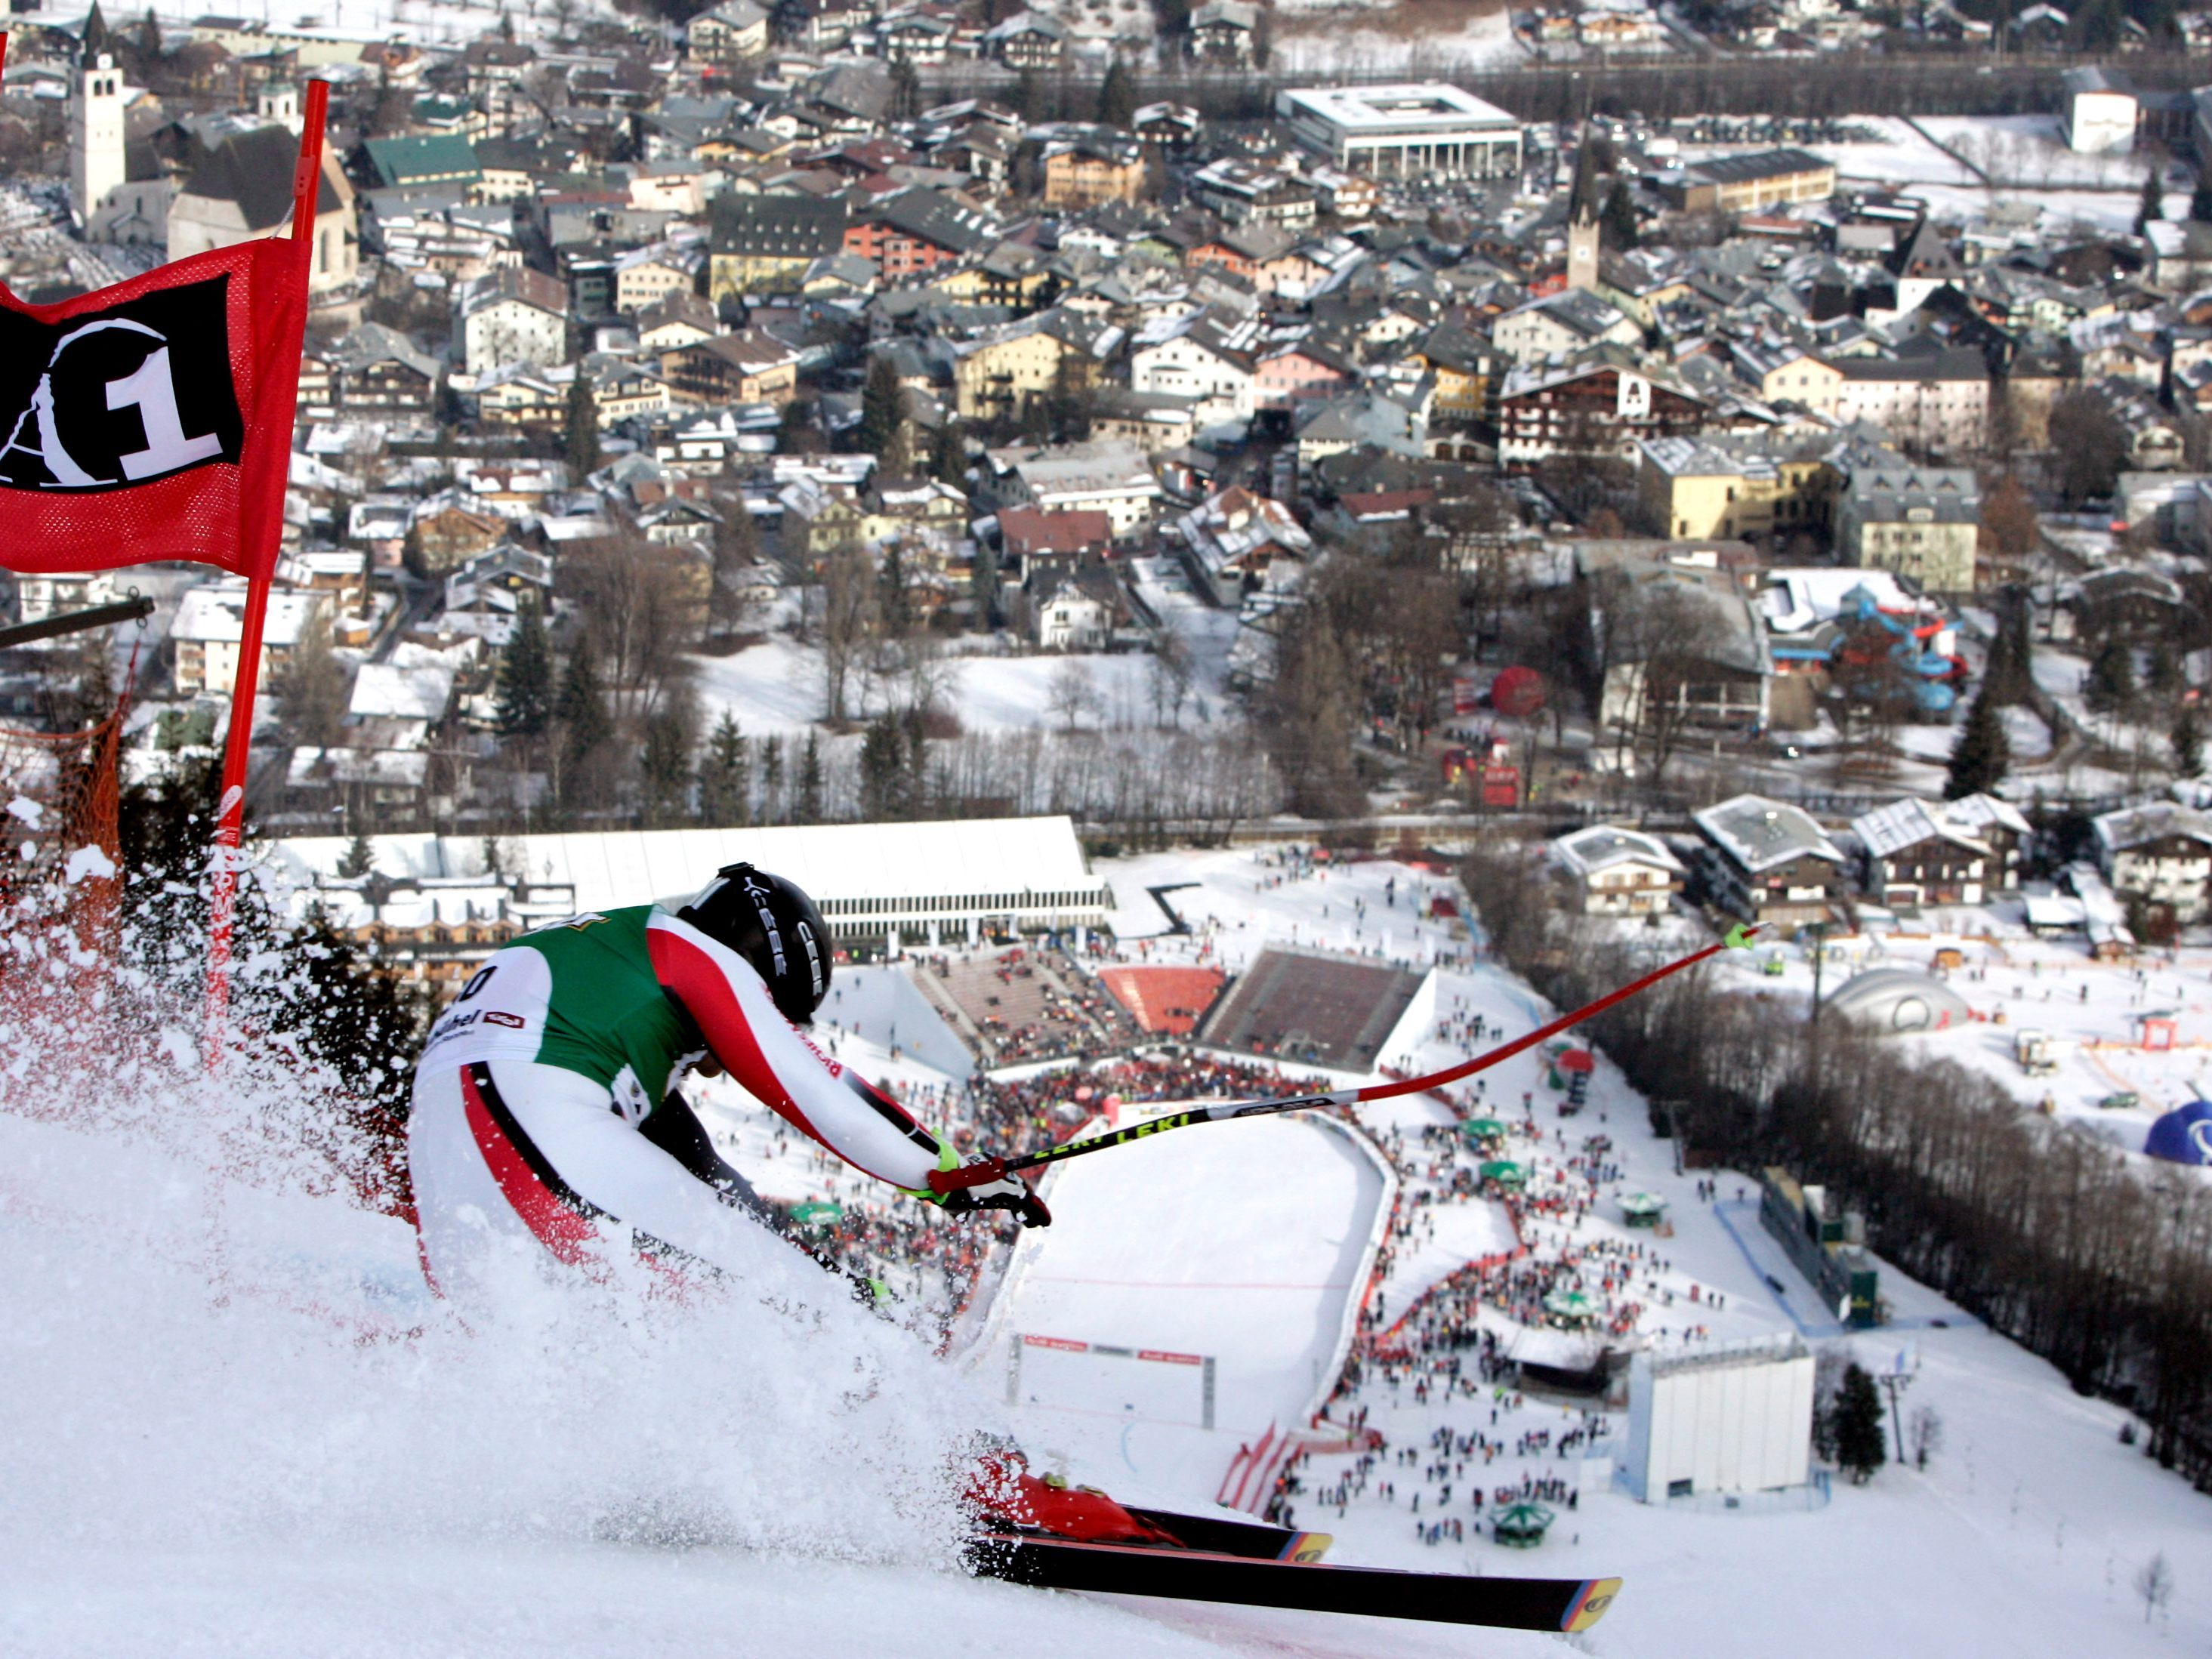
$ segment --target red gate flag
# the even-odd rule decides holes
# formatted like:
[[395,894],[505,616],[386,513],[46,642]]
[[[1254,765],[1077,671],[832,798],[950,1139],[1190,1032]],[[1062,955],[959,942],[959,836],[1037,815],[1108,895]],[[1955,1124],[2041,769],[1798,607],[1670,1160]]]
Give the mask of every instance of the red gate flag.
[[272,573],[279,548],[307,299],[305,264],[289,240],[260,240],[197,255],[118,285],[49,306],[26,306],[0,284],[0,563],[23,572],[83,571],[157,560],[195,560],[258,579]]

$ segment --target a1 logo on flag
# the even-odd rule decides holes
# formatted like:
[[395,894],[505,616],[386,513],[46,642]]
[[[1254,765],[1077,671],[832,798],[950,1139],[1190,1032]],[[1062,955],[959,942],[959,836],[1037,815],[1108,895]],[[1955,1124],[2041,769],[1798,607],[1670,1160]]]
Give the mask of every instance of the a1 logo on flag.
[[152,290],[57,321],[0,307],[0,419],[7,434],[0,454],[0,487],[49,491],[99,490],[139,484],[212,462],[237,462],[245,431],[233,383],[229,347],[226,273],[200,282]]

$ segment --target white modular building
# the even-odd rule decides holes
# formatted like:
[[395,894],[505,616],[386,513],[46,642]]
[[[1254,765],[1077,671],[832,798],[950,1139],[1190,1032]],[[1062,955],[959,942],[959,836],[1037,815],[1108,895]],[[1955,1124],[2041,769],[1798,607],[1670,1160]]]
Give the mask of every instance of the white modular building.
[[1516,177],[1521,168],[1522,125],[1507,112],[1457,87],[1443,83],[1406,83],[1378,86],[1290,88],[1277,93],[1276,112],[1297,141],[1346,170],[1375,177]]
[[1624,1470],[1630,1490],[1643,1502],[1662,1502],[1709,1494],[1741,1494],[1803,1486],[1809,1477],[1815,1361],[1802,1340],[1791,1336],[1673,1354],[1637,1353],[1631,1364],[1629,1437]]
[[[725,865],[744,860],[793,879],[814,898],[840,947],[869,952],[1102,925],[1114,902],[1106,884],[1090,871],[1071,818],[1060,816],[913,823],[529,834],[486,840],[476,836],[388,835],[370,837],[371,870],[394,902],[432,905],[418,923],[509,922],[515,932],[574,914],[690,896]],[[370,902],[360,880],[338,876],[352,842],[339,836],[273,841],[269,860],[305,901],[319,901],[343,926],[396,921]],[[504,940],[477,933],[463,939],[434,939],[482,956]],[[471,897],[457,906],[435,904],[447,888],[466,890]]]

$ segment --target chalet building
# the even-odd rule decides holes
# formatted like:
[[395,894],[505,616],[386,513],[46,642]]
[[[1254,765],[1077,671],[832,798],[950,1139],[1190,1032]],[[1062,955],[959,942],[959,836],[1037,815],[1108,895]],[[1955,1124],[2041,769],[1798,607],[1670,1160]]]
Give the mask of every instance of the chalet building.
[[1559,368],[1543,363],[1516,368],[1508,374],[1498,395],[1499,461],[1510,469],[1527,469],[1549,455],[1565,453],[1626,455],[1638,439],[1695,434],[1708,416],[1708,404],[1679,382],[1643,366],[1621,347],[1607,346],[1585,360]]
[[842,252],[849,213],[843,204],[803,196],[754,195],[729,191],[715,198],[712,204],[709,251],[709,297],[714,301],[755,293],[795,289],[813,262]]
[[2156,917],[2177,925],[2191,925],[2208,915],[2208,882],[2212,882],[2212,814],[2174,802],[2154,802],[2105,814],[2094,820],[2099,866],[2111,885],[2121,894],[2143,901]]
[[1096,129],[1075,137],[1053,140],[1045,146],[1042,156],[1045,204],[1053,207],[1083,209],[1113,201],[1136,203],[1144,194],[1146,180],[1144,147],[1137,139],[1107,129]]
[[1054,16],[1032,10],[1023,10],[986,30],[981,39],[985,51],[1001,63],[1018,70],[1051,70],[1060,69],[1066,54],[1067,28]]
[[769,16],[767,11],[750,0],[728,0],[692,18],[684,29],[691,61],[703,67],[726,71],[766,51],[769,42]]
[[1666,914],[1684,884],[1685,869],[1679,859],[1657,837],[1632,830],[1598,823],[1550,842],[1547,851],[1555,871],[1573,893],[1577,908],[1589,915],[1638,916]]
[[661,355],[661,371],[676,396],[703,404],[742,403],[787,404],[793,395],[799,351],[763,329],[750,328],[676,348]]
[[1941,806],[1907,798],[1855,818],[1850,826],[1861,847],[1861,879],[1864,890],[1876,902],[1891,908],[1916,908],[1929,905],[1979,905],[1999,878],[1999,856],[1987,842],[1948,817]]
[[1705,866],[1713,898],[1721,908],[1755,924],[1790,931],[1806,924],[1826,921],[1846,894],[1847,869],[1844,856],[1814,819],[1796,806],[1746,793],[1692,814],[1693,822],[1710,844]]

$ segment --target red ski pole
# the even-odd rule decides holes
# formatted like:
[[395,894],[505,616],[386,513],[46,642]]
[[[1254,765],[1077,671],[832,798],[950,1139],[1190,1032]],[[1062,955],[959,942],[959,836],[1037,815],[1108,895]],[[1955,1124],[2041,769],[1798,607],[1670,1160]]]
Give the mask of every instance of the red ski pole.
[[1759,927],[1738,925],[1722,940],[1677,959],[1519,1037],[1462,1063],[1423,1076],[1352,1089],[1312,1092],[1264,1101],[1198,1107],[1089,1139],[1011,1158],[986,1158],[928,1176],[931,1191],[945,1193],[988,1183],[1012,1174],[1200,1123],[1279,1114],[1297,1109],[1379,1101],[1434,1089],[1486,1070],[1729,948],[1747,948]]

